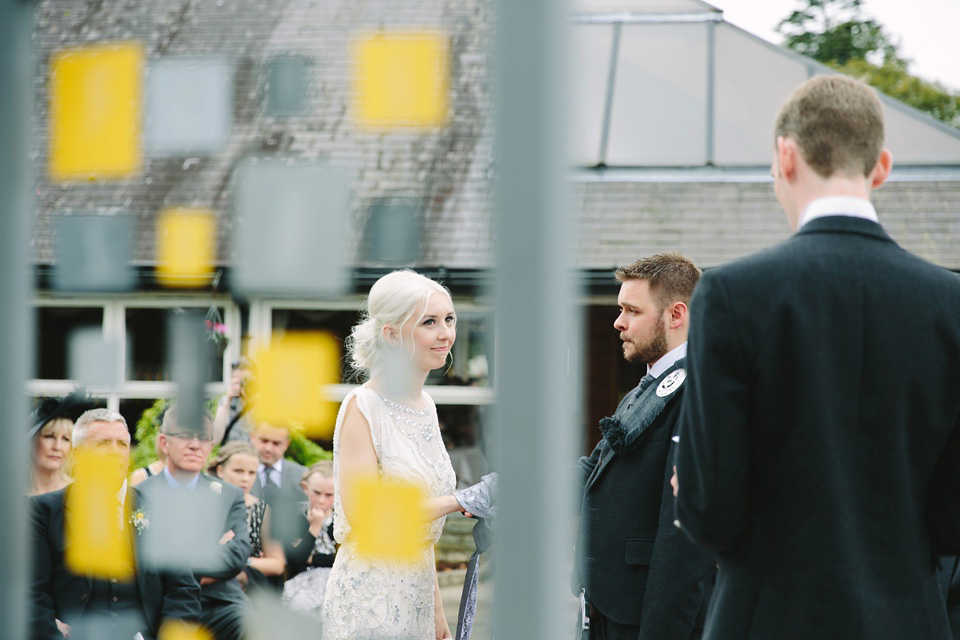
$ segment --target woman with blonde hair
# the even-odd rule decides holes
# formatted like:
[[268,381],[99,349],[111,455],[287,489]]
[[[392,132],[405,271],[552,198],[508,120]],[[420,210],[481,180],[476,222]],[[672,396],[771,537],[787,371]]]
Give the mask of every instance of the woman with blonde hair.
[[[410,270],[392,272],[379,279],[369,291],[366,317],[354,327],[347,343],[353,368],[370,377],[366,383],[351,390],[340,407],[333,438],[335,492],[333,521],[336,540],[341,545],[329,577],[322,608],[323,640],[350,640],[367,637],[433,639],[451,638],[440,598],[433,547],[442,532],[446,514],[463,510],[452,494],[456,484],[455,474],[441,437],[435,404],[423,388],[428,373],[445,365],[456,336],[456,318],[450,293],[438,283]],[[358,502],[371,496],[357,496],[358,486],[370,486],[369,478],[415,484],[425,495],[422,548],[412,562],[365,557],[357,546]],[[363,534],[393,536],[396,523],[385,519]]]
[[45,422],[37,429],[32,438],[30,476],[27,495],[32,496],[62,489],[72,481],[68,473],[68,461],[71,450],[73,421],[64,417],[56,417]]

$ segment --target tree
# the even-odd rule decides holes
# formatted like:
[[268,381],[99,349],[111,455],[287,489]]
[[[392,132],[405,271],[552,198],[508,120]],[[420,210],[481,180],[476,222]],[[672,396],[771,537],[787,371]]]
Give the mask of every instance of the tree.
[[909,61],[899,55],[898,45],[875,20],[863,15],[862,0],[802,0],[805,4],[779,23],[777,29],[784,37],[785,46],[849,75],[860,79],[881,91],[950,125],[960,128],[960,93],[952,92],[939,83],[926,81],[909,73]]

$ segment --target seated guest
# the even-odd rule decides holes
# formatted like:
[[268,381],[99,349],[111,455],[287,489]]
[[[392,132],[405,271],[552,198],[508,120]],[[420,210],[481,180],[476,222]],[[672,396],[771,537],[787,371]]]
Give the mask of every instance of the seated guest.
[[[106,579],[75,573],[65,564],[65,556],[71,543],[65,534],[71,517],[68,494],[85,486],[86,478],[80,477],[77,485],[31,498],[33,573],[30,596],[31,602],[30,638],[37,640],[64,637],[71,627],[102,617],[102,629],[110,633],[110,637],[133,637],[138,633],[145,639],[155,638],[164,619],[195,621],[200,618],[200,586],[188,571],[158,571],[145,568],[139,563],[140,536],[132,531],[134,565],[137,569],[132,580]],[[117,529],[123,529],[126,511],[137,501],[134,493],[126,490],[124,478],[130,457],[130,436],[124,419],[120,414],[104,409],[94,409],[81,414],[73,430],[72,438],[76,452],[95,451],[116,460],[116,490],[104,497],[108,500],[116,500]],[[134,622],[130,627],[109,626],[113,620]],[[58,621],[63,623],[61,632]]]
[[219,640],[235,640],[242,637],[244,612],[250,604],[236,577],[244,570],[251,551],[243,492],[235,486],[223,483],[203,473],[213,445],[213,438],[209,416],[202,426],[177,425],[177,406],[172,406],[164,416],[158,441],[158,449],[168,461],[162,472],[145,480],[137,489],[145,496],[146,507],[152,519],[160,520],[151,529],[152,562],[167,564],[180,561],[189,565],[202,588],[200,623]]
[[305,501],[306,497],[300,485],[301,480],[306,469],[295,461],[283,457],[290,443],[290,433],[288,428],[261,422],[256,425],[251,437],[251,443],[257,451],[259,460],[258,471],[258,479],[251,491],[255,497],[264,498],[272,507],[275,500],[280,499],[285,502],[293,504]]
[[283,546],[269,536],[270,511],[266,502],[253,496],[249,491],[257,479],[258,458],[256,450],[249,444],[241,441],[232,441],[222,447],[208,470],[221,479],[243,490],[246,509],[246,521],[253,551],[247,561],[247,568],[238,575],[238,579],[247,591],[251,586],[268,587],[267,577],[279,577],[283,575],[285,564]]
[[327,580],[336,555],[336,546],[333,535],[334,478],[332,461],[327,460],[314,463],[304,475],[301,483],[309,501],[304,505],[301,535],[296,540],[296,548],[289,550],[291,558],[288,568],[288,579],[284,586],[282,599],[285,605],[296,611],[319,617]]
[[32,496],[60,490],[67,486],[72,480],[67,472],[67,463],[71,448],[72,432],[74,424],[69,418],[59,417],[46,422],[36,430],[32,438],[30,478],[26,495]]

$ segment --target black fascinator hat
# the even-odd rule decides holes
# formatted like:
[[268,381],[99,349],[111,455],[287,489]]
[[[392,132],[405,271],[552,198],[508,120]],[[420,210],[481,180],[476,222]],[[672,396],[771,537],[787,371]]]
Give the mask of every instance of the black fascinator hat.
[[88,407],[89,403],[85,387],[81,386],[66,396],[62,397],[42,397],[38,399],[36,407],[31,413],[29,419],[29,429],[27,435],[28,440],[33,438],[44,425],[54,419],[64,417],[72,420]]

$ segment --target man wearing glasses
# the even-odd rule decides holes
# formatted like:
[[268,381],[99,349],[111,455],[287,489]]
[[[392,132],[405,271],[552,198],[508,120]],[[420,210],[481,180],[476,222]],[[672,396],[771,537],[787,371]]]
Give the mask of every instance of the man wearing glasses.
[[147,518],[152,524],[145,533],[150,540],[151,561],[162,566],[188,566],[202,587],[200,623],[219,640],[235,640],[243,636],[243,614],[249,602],[235,576],[244,569],[252,549],[246,523],[246,510],[242,492],[231,484],[223,483],[203,473],[213,446],[212,424],[208,415],[200,427],[177,424],[176,407],[171,405],[164,416],[157,445],[167,461],[163,473],[150,477],[138,487],[146,498]]

